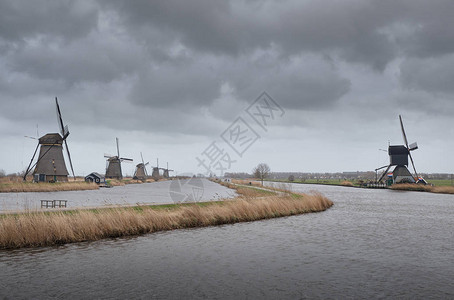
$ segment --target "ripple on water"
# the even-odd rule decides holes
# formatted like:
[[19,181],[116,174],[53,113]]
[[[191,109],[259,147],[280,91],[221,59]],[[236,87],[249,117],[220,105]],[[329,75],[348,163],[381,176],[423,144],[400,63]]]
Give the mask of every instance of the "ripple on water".
[[[156,233],[138,237],[108,240],[33,250],[3,251],[0,255],[0,266],[2,273],[0,296],[14,298],[165,298],[323,298],[454,298],[451,281],[454,276],[453,218],[454,196],[409,192],[401,192],[333,187],[321,187],[322,192],[335,202],[334,206],[325,212],[231,225]],[[294,184],[292,189],[304,191],[319,188]]]

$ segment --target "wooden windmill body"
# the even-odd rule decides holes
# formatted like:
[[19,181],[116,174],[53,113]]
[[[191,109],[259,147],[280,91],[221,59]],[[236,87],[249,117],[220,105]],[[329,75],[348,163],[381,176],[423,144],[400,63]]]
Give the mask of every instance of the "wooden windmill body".
[[[70,154],[66,139],[69,134],[68,126],[64,126],[57,98],[55,97],[57,113],[57,118],[61,133],[48,133],[38,139],[38,144],[23,178],[25,182],[28,173],[33,169],[33,181],[38,182],[55,182],[68,181],[68,170],[67,170],[63,153],[63,143],[65,146],[69,162],[74,179],[75,177]],[[37,161],[34,165],[32,165],[39,146],[40,149]]]
[[62,181],[68,181],[68,176],[69,174],[66,167],[63,154],[63,139],[60,134],[56,133],[50,133],[45,135],[39,139],[40,148],[39,159],[32,174],[34,177],[34,181],[42,181],[46,182],[55,181],[53,182]]
[[142,162],[136,165],[136,169],[134,174],[133,179],[137,180],[146,181],[147,177],[148,179],[148,174],[146,168],[146,167],[149,163],[150,162],[144,163],[142,153],[141,151],[141,156]]
[[122,180],[121,179],[123,178],[122,173],[121,163],[124,161],[132,162],[134,160],[129,158],[120,157],[119,146],[119,141],[117,137],[116,139],[117,151],[117,155],[115,156],[105,154],[104,157],[107,158],[107,162],[105,178]]
[[[426,184],[426,182],[423,178],[419,176],[416,170],[413,158],[411,152],[418,149],[418,146],[416,142],[409,145],[403,123],[402,117],[403,116],[399,115],[400,122],[403,139],[405,144],[403,145],[388,145],[388,152],[390,160],[389,165],[381,167],[376,169],[376,172],[382,169],[386,169],[382,174],[378,180],[380,183],[387,174],[388,176],[388,172],[393,166],[395,167],[390,176],[392,180],[391,184],[408,183],[419,183]],[[410,172],[408,168],[410,164],[408,158],[410,158],[411,165],[414,171],[414,175]]]

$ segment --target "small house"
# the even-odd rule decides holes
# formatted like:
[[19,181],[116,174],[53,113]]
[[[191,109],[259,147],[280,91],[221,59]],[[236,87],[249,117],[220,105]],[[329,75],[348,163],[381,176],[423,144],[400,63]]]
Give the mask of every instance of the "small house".
[[85,181],[88,182],[94,182],[98,184],[105,183],[105,177],[102,175],[96,172],[93,172],[91,173],[85,177]]

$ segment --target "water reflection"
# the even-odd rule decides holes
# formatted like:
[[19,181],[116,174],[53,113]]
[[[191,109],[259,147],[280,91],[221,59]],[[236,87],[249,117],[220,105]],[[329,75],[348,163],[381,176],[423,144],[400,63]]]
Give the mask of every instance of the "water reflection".
[[454,298],[454,293],[451,281],[454,275],[453,218],[454,196],[411,192],[399,192],[384,190],[368,190],[338,187],[295,185],[291,188],[303,191],[319,189],[334,201],[335,205],[326,212],[253,222],[197,229],[164,232],[131,238],[108,240],[35,250],[4,251],[0,255],[0,265],[2,277],[0,281],[0,297],[19,298],[174,298],[280,298]]

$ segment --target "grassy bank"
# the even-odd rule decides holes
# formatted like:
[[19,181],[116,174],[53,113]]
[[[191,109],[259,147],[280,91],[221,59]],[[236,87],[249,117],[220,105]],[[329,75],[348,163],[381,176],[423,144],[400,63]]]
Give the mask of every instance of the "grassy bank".
[[453,180],[445,179],[429,179],[426,181],[430,184],[437,186],[454,186],[454,182]]
[[82,210],[43,212],[38,212],[0,216],[0,249],[11,249],[25,247],[37,247],[110,238],[148,233],[166,230],[209,226],[258,220],[306,213],[323,211],[332,206],[332,202],[321,194],[306,195],[287,193],[283,195],[265,195],[264,191],[257,191],[250,189],[237,189],[241,196],[233,200],[201,203],[160,205],[156,206],[144,206]]
[[[24,182],[21,177],[14,176],[16,177],[6,177],[0,178],[0,193],[21,192],[49,192],[64,191],[87,190],[92,190],[100,188],[97,184],[84,182],[84,178],[78,177],[76,181],[70,180],[66,182],[46,183],[48,182],[33,183],[31,177],[26,179],[29,181]],[[130,178],[125,178],[121,180],[113,179],[106,179],[106,185],[111,186],[123,186],[129,184],[142,184],[144,182]],[[156,181],[148,178],[145,182],[147,183]],[[163,179],[162,181],[168,179]]]
[[310,184],[330,185],[345,186],[357,186],[359,187],[363,181],[352,180],[336,179],[295,179],[294,181],[290,181],[287,179],[268,179],[264,181],[279,182],[291,183]]
[[82,181],[71,181],[67,182],[48,183],[16,182],[0,182],[0,192],[6,193],[15,192],[49,192],[64,191],[87,190],[93,190],[99,188],[97,184],[93,183],[89,183]]
[[454,186],[433,186],[429,185],[413,184],[395,184],[390,187],[390,188],[394,190],[418,191],[435,193],[450,194],[454,194]]
[[[448,180],[429,180],[429,185],[415,184],[394,184],[388,188],[395,190],[418,191],[446,194],[454,194],[454,186],[450,185],[452,181]],[[287,180],[267,180],[270,182],[287,183],[312,184],[333,185],[351,187],[362,187],[360,182],[356,181],[340,181],[336,179],[332,179],[328,180],[322,180],[315,182],[316,180],[295,181],[291,182]]]

